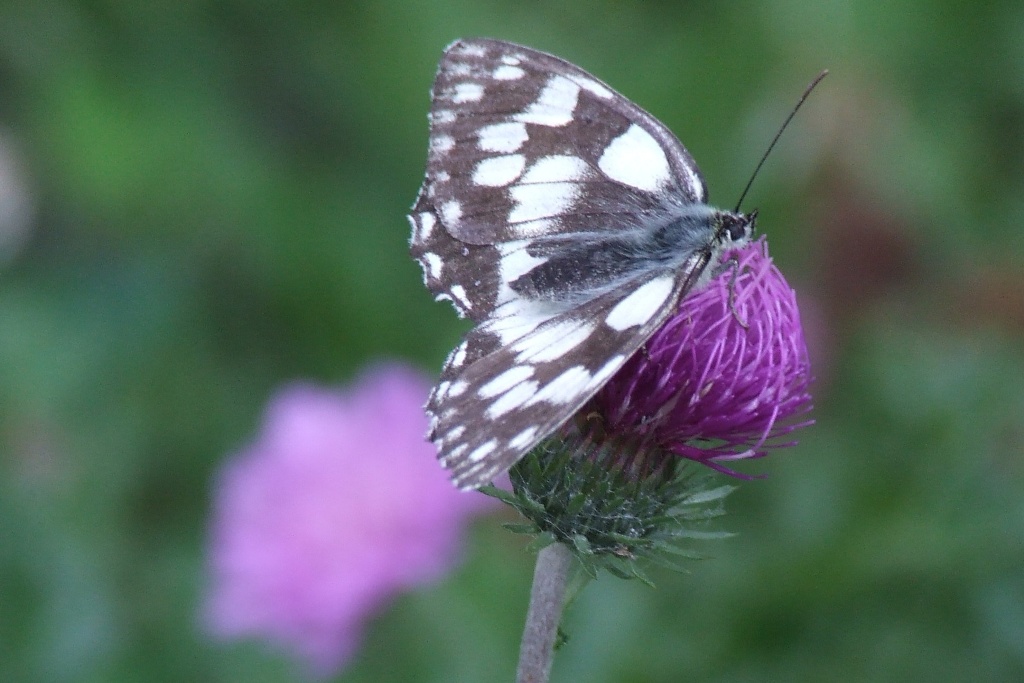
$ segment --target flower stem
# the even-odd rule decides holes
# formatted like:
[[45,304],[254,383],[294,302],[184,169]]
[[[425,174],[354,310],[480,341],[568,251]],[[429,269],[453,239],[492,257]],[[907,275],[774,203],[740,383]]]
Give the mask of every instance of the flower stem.
[[538,554],[527,617],[521,646],[516,683],[548,683],[553,656],[553,647],[561,617],[568,578],[574,557],[569,549],[561,543],[553,543],[540,550]]

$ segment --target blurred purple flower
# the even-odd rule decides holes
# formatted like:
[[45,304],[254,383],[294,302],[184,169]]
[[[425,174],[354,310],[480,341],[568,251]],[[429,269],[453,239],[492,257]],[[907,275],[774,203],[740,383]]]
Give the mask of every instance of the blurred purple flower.
[[299,384],[284,388],[270,401],[259,438],[224,465],[217,481],[209,547],[211,580],[205,619],[211,632],[222,638],[261,636],[297,654],[320,676],[339,670],[359,644],[363,622],[398,592],[441,577],[456,561],[465,523],[472,514],[491,508],[491,501],[483,496],[458,492],[438,465],[434,447],[423,439],[428,425],[422,407],[430,390],[428,380],[405,366],[388,364],[366,372],[350,389],[334,390]]
[[795,294],[768,255],[764,238],[735,253],[739,270],[729,266],[705,288],[683,300],[678,311],[608,383],[590,405],[603,419],[603,430],[608,436],[625,439],[643,448],[655,447],[736,475],[721,462],[765,455],[768,448],[794,444],[778,439],[813,421],[798,419],[812,408],[809,387],[812,377]]

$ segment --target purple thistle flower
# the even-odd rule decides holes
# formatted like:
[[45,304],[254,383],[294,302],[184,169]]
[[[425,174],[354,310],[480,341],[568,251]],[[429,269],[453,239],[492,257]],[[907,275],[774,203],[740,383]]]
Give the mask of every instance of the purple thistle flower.
[[583,412],[600,414],[602,431],[607,437],[621,439],[645,451],[651,447],[694,460],[730,474],[738,474],[720,463],[731,460],[764,456],[769,448],[790,445],[796,442],[779,442],[779,438],[813,421],[797,419],[811,409],[809,387],[812,377],[795,294],[768,255],[766,242],[763,238],[734,253],[738,268],[729,266],[706,287],[682,301],[679,310],[607,384]]
[[259,437],[225,464],[217,480],[209,544],[210,585],[205,614],[209,630],[220,638],[263,637],[298,655],[318,676],[334,672],[344,664],[359,644],[363,623],[397,593],[441,577],[456,561],[464,527],[470,516],[490,508],[491,500],[455,491],[437,463],[433,446],[423,439],[428,424],[422,408],[429,391],[428,379],[404,366],[389,363],[367,372],[348,390],[331,390],[298,383],[284,388],[270,401]]

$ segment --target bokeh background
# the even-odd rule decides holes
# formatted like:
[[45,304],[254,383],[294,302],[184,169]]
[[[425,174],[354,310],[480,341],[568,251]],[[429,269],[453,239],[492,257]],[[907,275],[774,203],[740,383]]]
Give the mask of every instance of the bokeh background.
[[[743,483],[720,526],[738,532],[685,575],[656,572],[657,589],[605,578],[589,587],[567,616],[568,643],[555,662],[555,681],[1024,681],[1024,6],[1015,1],[771,2],[413,2],[398,0],[286,3],[186,0],[172,3],[34,0],[0,5],[0,679],[7,681],[289,681],[299,675],[288,659],[258,643],[215,643],[198,625],[213,474],[224,457],[252,437],[269,394],[293,378],[343,384],[373,359],[403,358],[433,374],[465,328],[446,305],[433,303],[406,251],[405,213],[419,187],[426,151],[428,90],[441,49],[457,36],[491,35],[545,49],[578,63],[648,109],[676,132],[702,166],[715,202],[732,207],[764,147],[808,81],[823,67],[832,72],[796,119],[749,195],[777,262],[799,292],[817,378],[815,424],[796,447],[743,467],[768,478]],[[475,525],[459,570],[432,587],[401,597],[367,626],[365,645],[338,678],[345,681],[511,681],[532,568],[532,555],[491,516]]]

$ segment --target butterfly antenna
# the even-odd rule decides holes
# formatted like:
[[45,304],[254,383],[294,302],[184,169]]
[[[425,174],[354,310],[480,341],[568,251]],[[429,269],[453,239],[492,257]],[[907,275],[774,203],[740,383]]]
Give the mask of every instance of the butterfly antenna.
[[810,94],[825,76],[829,73],[827,69],[818,74],[808,86],[779,129],[761,158],[742,193],[734,211],[739,213],[739,209],[745,197],[749,191],[755,179],[769,155],[787,127]]

